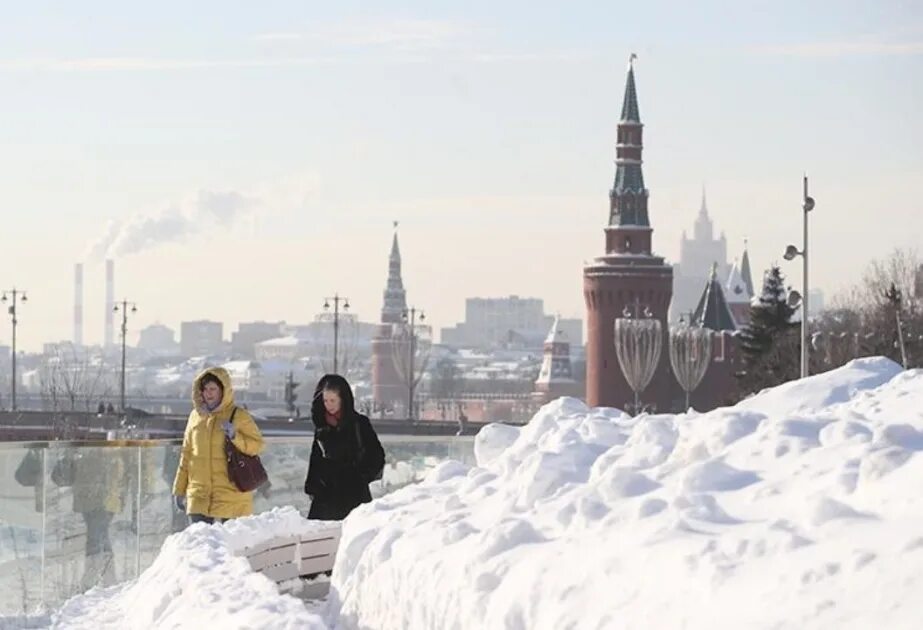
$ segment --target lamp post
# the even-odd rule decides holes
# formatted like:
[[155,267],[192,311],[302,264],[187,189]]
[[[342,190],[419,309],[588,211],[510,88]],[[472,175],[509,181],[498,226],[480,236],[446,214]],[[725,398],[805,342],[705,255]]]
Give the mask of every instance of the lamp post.
[[125,300],[115,305],[113,311],[122,313],[121,334],[121,356],[120,389],[120,406],[121,412],[124,416],[126,412],[125,394],[126,356],[127,321],[129,306],[132,314],[136,313],[137,309],[136,305]]
[[414,363],[416,339],[415,324],[418,312],[420,321],[425,321],[425,315],[422,309],[413,307],[404,310],[402,315],[405,322],[409,323],[409,359],[408,363],[409,367],[407,375],[408,379],[408,419],[413,421],[414,405],[414,393],[416,381]]
[[347,297],[342,297],[337,294],[332,297],[325,298],[324,307],[325,312],[329,310],[331,301],[333,302],[334,314],[333,322],[334,332],[333,369],[333,373],[338,373],[338,345],[339,315],[339,306],[341,301],[344,303],[343,308],[349,310],[349,301]]
[[22,302],[28,302],[27,296],[25,291],[14,288],[3,293],[2,298],[3,303],[11,302],[7,312],[11,315],[12,331],[11,368],[11,410],[16,412],[17,408],[16,388],[17,384],[16,365],[16,354],[17,350],[16,346],[17,312],[17,303],[20,296]]
[[801,255],[803,263],[803,283],[801,299],[802,316],[801,329],[801,367],[800,372],[801,378],[805,378],[809,375],[808,350],[809,302],[808,251],[808,215],[815,205],[814,199],[808,195],[808,179],[806,174],[803,179],[803,246],[800,251],[793,245],[788,245],[783,256],[788,262]]

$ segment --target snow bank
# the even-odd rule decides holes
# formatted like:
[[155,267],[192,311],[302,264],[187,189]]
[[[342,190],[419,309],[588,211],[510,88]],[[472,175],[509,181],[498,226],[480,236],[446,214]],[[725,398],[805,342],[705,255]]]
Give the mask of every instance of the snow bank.
[[923,591],[923,411],[923,371],[904,372],[886,359],[865,359],[825,374],[769,390],[734,407],[703,414],[659,415],[633,419],[613,410],[589,409],[571,398],[547,404],[522,430],[498,425],[484,428],[476,441],[477,467],[445,462],[418,485],[410,486],[357,509],[346,521],[327,608],[328,622],[339,628],[709,628],[917,628]]
[[247,560],[234,555],[235,551],[263,542],[278,535],[305,533],[326,524],[307,521],[291,506],[218,525],[197,524],[167,538],[155,562],[136,580],[106,589],[96,589],[71,599],[53,617],[53,627],[65,629],[198,628],[246,629],[261,628],[321,629],[327,627],[319,615],[308,611],[303,602],[289,595],[280,594],[275,584],[267,578],[252,571]]

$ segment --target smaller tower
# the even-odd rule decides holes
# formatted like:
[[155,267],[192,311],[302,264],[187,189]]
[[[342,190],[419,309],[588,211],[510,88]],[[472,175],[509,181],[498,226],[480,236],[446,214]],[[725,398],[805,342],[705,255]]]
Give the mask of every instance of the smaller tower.
[[738,264],[735,258],[728,277],[725,289],[725,297],[735,322],[736,328],[741,328],[745,326],[749,323],[750,315],[750,306],[752,297],[749,292]]
[[705,287],[701,297],[692,317],[693,323],[715,331],[736,331],[736,325],[717,276],[717,264],[713,264],[710,278]]
[[570,354],[570,345],[566,334],[560,327],[559,318],[556,314],[554,321],[544,344],[544,352],[543,361],[535,387],[534,395],[544,403],[562,396],[579,396],[581,392],[579,387],[573,376]]
[[755,296],[751,268],[748,251],[748,244],[747,239],[744,239],[744,249],[741,262],[740,270],[742,278],[747,288],[748,295],[751,299]]

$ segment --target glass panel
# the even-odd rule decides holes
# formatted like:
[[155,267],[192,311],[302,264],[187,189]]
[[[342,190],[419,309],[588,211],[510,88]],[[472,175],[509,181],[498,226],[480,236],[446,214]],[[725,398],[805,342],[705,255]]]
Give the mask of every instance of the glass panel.
[[133,578],[137,574],[138,532],[137,508],[138,476],[132,464],[136,450],[129,448],[53,444],[47,451],[45,562],[45,603],[52,607],[60,605],[63,601],[94,586],[106,586]]
[[14,447],[0,449],[0,617],[14,618],[35,611],[41,603],[43,510],[42,506],[44,453],[42,449]]
[[254,512],[259,513],[277,506],[291,505],[302,511],[307,516],[308,498],[304,493],[304,484],[307,473],[311,444],[310,439],[298,438],[283,442],[268,442],[261,458],[270,481],[254,493]]
[[156,445],[136,447],[135,462],[141,467],[139,545],[140,552],[138,569],[142,571],[152,564],[166,538],[171,534],[183,530],[186,525],[186,515],[174,509],[172,493],[172,486],[178,464],[181,447],[179,443],[162,442]]
[[371,485],[373,497],[378,497],[410,484],[421,481],[437,466],[444,461],[452,459],[472,466],[475,462],[473,448],[473,438],[465,436],[444,437],[400,436],[382,436],[381,440],[386,454],[386,464],[382,480]]
[[[33,612],[43,604],[52,610],[72,596],[98,585],[105,586],[134,578],[153,562],[167,536],[186,527],[186,516],[174,510],[171,490],[181,447],[178,441],[154,441],[133,446],[88,444],[61,442],[34,448],[4,443],[0,454],[0,616],[13,617]],[[387,459],[383,479],[370,485],[374,497],[423,479],[429,471],[448,458],[470,464],[474,463],[472,437],[381,436]],[[309,506],[303,487],[308,467],[311,438],[305,437],[269,441],[262,457],[271,482],[254,494],[254,511],[258,513],[276,506],[292,505],[306,514]]]

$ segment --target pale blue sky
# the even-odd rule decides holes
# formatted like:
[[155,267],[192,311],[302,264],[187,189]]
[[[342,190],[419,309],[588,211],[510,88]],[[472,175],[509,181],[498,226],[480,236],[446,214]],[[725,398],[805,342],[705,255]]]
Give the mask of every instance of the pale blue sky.
[[[712,216],[737,253],[748,236],[755,268],[777,260],[786,243],[800,239],[800,176],[807,170],[816,199],[813,278],[830,296],[875,257],[898,247],[919,246],[923,232],[923,10],[918,2],[541,2],[392,3],[222,2],[162,2],[140,8],[117,2],[21,3],[5,10],[0,30],[0,192],[6,228],[0,236],[0,284],[25,286],[33,295],[21,314],[21,338],[28,350],[72,335],[72,268],[106,233],[109,220],[135,220],[136,232],[168,241],[117,260],[117,295],[139,302],[133,327],[200,318],[224,319],[227,335],[241,319],[308,321],[331,292],[347,293],[363,319],[375,319],[381,305],[392,219],[400,219],[405,281],[411,302],[426,309],[434,326],[450,325],[462,317],[465,297],[515,294],[544,297],[548,309],[583,318],[582,261],[601,254],[627,56],[634,51],[641,114],[645,129],[645,173],[657,252],[675,260],[682,230],[692,227],[704,183]],[[86,339],[98,342],[102,333],[102,266],[86,267]],[[244,200],[217,216],[196,200],[202,190]],[[120,240],[120,252],[137,245],[137,235]],[[8,323],[0,324],[0,343],[8,343]],[[149,219],[174,207],[170,221]],[[799,284],[798,265],[790,265],[791,281]]]

